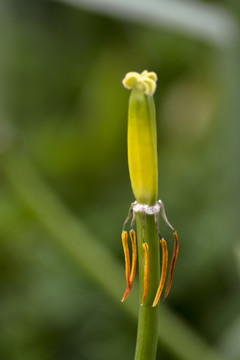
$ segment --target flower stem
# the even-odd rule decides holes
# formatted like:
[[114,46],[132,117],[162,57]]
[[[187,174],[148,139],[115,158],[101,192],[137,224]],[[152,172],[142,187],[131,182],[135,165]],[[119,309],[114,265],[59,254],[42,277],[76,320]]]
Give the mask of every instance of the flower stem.
[[[158,335],[158,307],[152,307],[153,301],[156,294],[156,290],[158,286],[159,278],[160,261],[159,250],[159,242],[154,221],[154,216],[150,215],[146,215],[144,238],[143,240],[143,228],[141,213],[136,215],[137,227],[138,255],[139,263],[139,282],[140,286],[139,293],[139,311],[138,328],[136,348],[135,356],[135,360],[155,360],[156,356]],[[144,305],[141,305],[142,301],[144,280],[144,255],[142,247],[143,241],[148,242],[149,250],[149,285],[147,297]]]

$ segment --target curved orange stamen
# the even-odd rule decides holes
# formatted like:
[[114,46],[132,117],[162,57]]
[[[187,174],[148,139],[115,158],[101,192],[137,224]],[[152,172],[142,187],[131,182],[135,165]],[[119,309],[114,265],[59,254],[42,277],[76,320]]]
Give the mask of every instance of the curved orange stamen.
[[168,261],[168,254],[167,245],[166,241],[162,238],[160,241],[162,248],[162,268],[160,281],[158,289],[153,303],[152,307],[155,307],[157,304],[160,298],[164,285],[166,277]]
[[[123,242],[123,246],[125,255],[125,262],[126,270],[125,268],[126,275],[127,287],[125,291],[124,295],[121,301],[123,302],[128,296],[132,286],[135,276],[136,272],[137,252],[136,237],[135,232],[132,228],[130,231],[130,235],[132,246],[132,264],[131,273],[129,276],[130,270],[130,260],[128,246],[127,240],[127,236],[126,234],[122,234],[122,236],[124,236]],[[125,239],[126,236],[126,241]]]
[[174,239],[174,247],[173,254],[170,267],[169,275],[167,285],[164,296],[164,300],[166,299],[170,291],[172,283],[173,274],[177,258],[179,249],[179,242],[178,237],[176,231],[173,233]]
[[123,302],[127,297],[130,290],[131,285],[130,284],[130,258],[129,254],[128,241],[127,242],[128,235],[126,231],[124,229],[122,232],[122,243],[124,252],[125,262],[125,272],[127,287],[123,297],[121,301]]
[[130,231],[130,235],[132,246],[132,265],[130,277],[130,282],[131,286],[132,286],[135,276],[136,272],[137,254],[136,236],[135,232],[132,228]]

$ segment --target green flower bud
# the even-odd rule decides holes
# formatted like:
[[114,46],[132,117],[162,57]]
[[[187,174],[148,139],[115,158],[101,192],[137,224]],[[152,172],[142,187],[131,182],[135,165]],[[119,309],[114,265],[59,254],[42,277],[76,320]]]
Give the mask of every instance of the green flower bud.
[[156,89],[157,75],[153,72],[149,72],[145,70],[141,74],[134,72],[127,73],[122,82],[124,86],[131,91],[129,102],[128,121],[128,161],[131,184],[134,195],[138,203],[150,205],[156,204],[158,192],[158,170],[157,147],[156,119],[153,95]]

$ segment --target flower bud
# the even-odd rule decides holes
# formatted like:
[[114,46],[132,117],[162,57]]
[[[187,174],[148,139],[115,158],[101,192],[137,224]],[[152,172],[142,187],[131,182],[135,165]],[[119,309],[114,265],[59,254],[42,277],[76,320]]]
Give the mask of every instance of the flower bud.
[[128,161],[131,184],[134,195],[138,203],[151,205],[156,204],[158,192],[158,170],[157,147],[156,120],[154,99],[152,98],[156,88],[157,75],[153,72],[149,72],[145,70],[141,74],[134,72],[127,73],[123,81],[124,87],[131,90],[129,102],[128,121]]

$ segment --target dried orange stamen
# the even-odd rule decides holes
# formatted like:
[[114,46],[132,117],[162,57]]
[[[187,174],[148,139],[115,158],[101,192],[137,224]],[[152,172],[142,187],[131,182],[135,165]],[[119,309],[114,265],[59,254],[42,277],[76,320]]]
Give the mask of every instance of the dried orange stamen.
[[132,265],[130,277],[130,282],[131,286],[132,286],[135,276],[136,270],[137,256],[137,252],[136,237],[135,232],[132,228],[130,231],[130,236],[132,244]]
[[173,274],[177,258],[179,249],[179,242],[178,237],[176,231],[173,233],[174,239],[174,247],[173,254],[170,267],[169,275],[167,285],[164,296],[164,300],[166,299],[170,291],[172,282]]
[[127,240],[128,236],[126,231],[124,229],[122,232],[122,241],[124,253],[125,259],[125,271],[127,287],[124,295],[121,301],[124,301],[127,297],[131,286],[130,283],[130,260],[128,244]]
[[160,241],[162,248],[162,268],[160,281],[158,289],[153,303],[152,307],[155,307],[157,304],[160,298],[164,285],[166,277],[168,261],[168,254],[167,245],[166,241],[162,238]]
[[125,258],[125,270],[127,286],[123,297],[121,301],[123,302],[128,296],[132,286],[135,276],[136,270],[137,254],[136,237],[135,232],[132,228],[130,231],[130,235],[132,246],[132,262],[131,275],[130,272],[130,260],[128,244],[127,239],[127,232],[124,230],[122,233],[122,240]]

